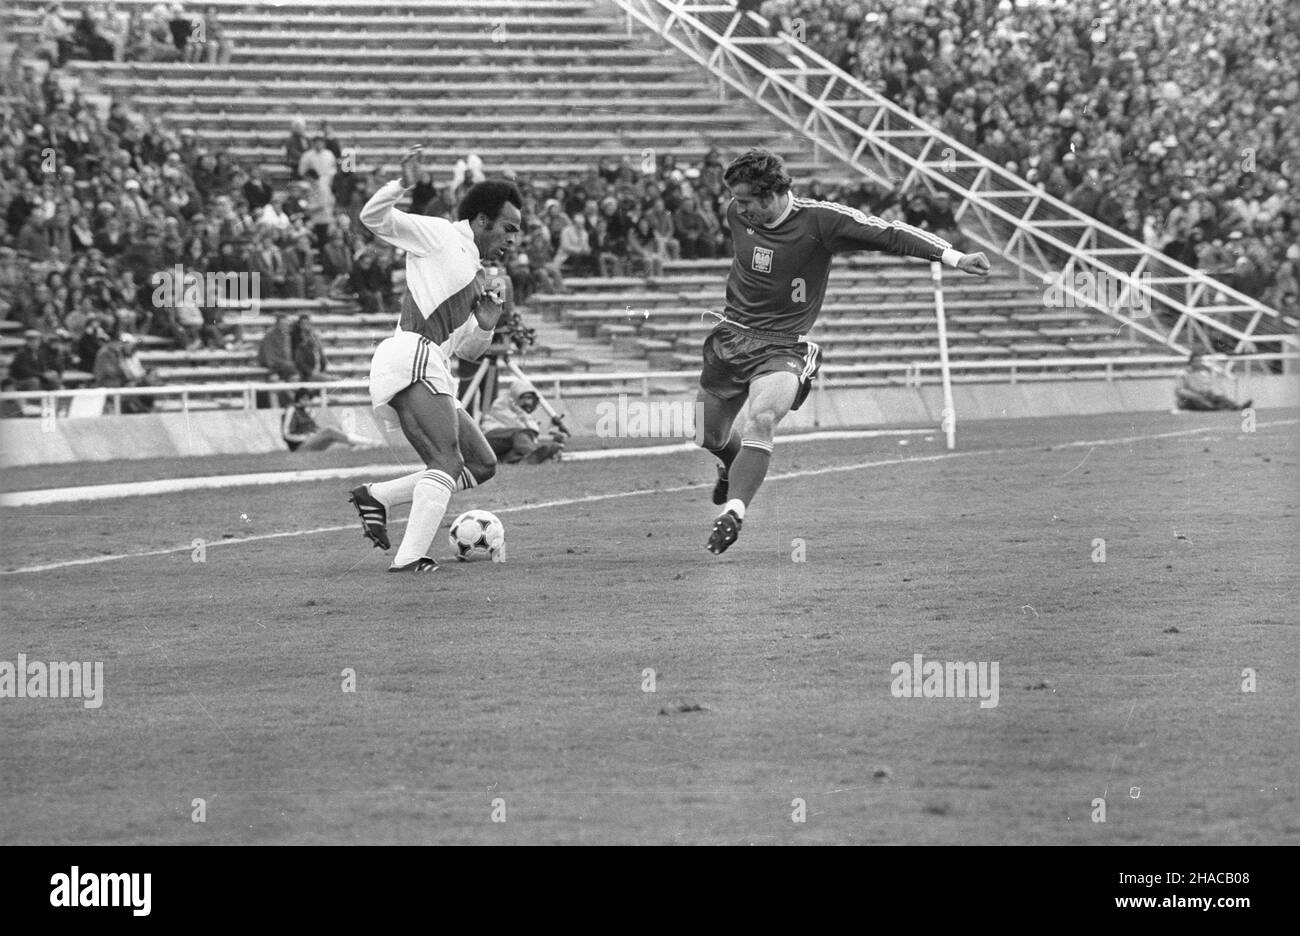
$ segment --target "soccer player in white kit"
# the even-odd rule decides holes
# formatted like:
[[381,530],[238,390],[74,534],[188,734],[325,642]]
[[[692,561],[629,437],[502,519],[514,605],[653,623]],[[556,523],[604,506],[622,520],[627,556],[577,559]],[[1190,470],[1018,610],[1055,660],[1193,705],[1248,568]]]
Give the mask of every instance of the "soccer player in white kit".
[[391,407],[404,434],[427,468],[393,480],[359,486],[350,492],[350,500],[360,513],[364,535],[380,548],[389,549],[386,521],[392,507],[411,502],[407,527],[389,572],[428,572],[439,568],[428,554],[453,493],[483,483],[495,474],[496,458],[477,424],[459,405],[449,363],[451,355],[474,361],[487,350],[503,306],[501,285],[489,283],[482,261],[501,261],[520,237],[522,198],[514,183],[492,180],[472,185],[460,203],[456,222],[404,213],[394,206],[413,187],[412,166],[421,148],[415,146],[402,161],[403,177],[380,188],[364,207],[359,218],[378,238],[406,252],[406,286],[396,333],[379,344],[372,361],[369,388],[373,408]]

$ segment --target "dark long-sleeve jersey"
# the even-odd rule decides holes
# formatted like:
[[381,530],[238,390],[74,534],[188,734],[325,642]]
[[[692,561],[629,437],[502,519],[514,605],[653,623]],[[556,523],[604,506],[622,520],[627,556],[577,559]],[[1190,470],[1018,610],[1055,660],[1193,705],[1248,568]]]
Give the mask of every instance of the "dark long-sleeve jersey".
[[788,210],[770,227],[748,225],[739,215],[734,201],[727,209],[735,252],[726,287],[725,308],[726,317],[746,326],[795,335],[807,333],[815,323],[823,303],[833,254],[859,250],[876,250],[933,261],[943,258],[952,245],[941,237],[900,222],[891,222],[836,203],[792,197]]

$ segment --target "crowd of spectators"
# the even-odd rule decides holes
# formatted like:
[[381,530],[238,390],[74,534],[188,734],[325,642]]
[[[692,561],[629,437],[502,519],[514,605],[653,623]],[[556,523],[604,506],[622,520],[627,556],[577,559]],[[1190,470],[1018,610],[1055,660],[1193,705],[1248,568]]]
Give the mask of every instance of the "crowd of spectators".
[[158,3],[148,10],[137,7],[128,12],[118,9],[116,2],[86,4],[79,15],[73,17],[55,0],[44,7],[36,53],[57,68],[73,58],[96,61],[175,62],[223,64],[229,61],[233,47],[222,27],[215,6],[207,6],[202,14],[187,14],[182,3]]
[[[310,135],[305,120],[294,119],[282,144],[286,182],[272,185],[258,165],[242,165],[217,143],[115,100],[102,115],[56,67],[16,58],[4,77],[4,89],[18,104],[5,112],[0,130],[0,214],[5,224],[0,249],[0,316],[39,336],[47,355],[64,365],[22,375],[20,389],[58,389],[66,369],[101,374],[96,357],[123,335],[150,336],[155,347],[179,349],[229,349],[243,346],[239,323],[204,286],[216,274],[257,274],[258,299],[355,297],[363,314],[394,310],[404,264],[400,252],[374,239],[357,220],[360,208],[387,177],[355,167],[327,122]],[[610,158],[584,173],[542,184],[516,179],[524,196],[524,243],[505,260],[517,302],[537,291],[563,291],[565,276],[660,275],[666,259],[725,256],[731,248],[723,216],[722,156],[714,149],[695,165],[679,166],[671,154],[646,163]],[[446,166],[429,166],[415,176],[410,211],[451,218],[465,188],[486,176],[481,160],[471,155],[454,166],[450,182],[444,183]],[[327,368],[302,363],[315,352],[300,352],[300,330],[319,348],[319,338],[296,326],[292,343],[257,349],[260,364],[281,379],[317,379]],[[159,289],[159,275],[173,277],[181,274],[173,288]]]
[[[546,181],[520,179],[508,171],[503,175],[517,183],[523,197],[521,245],[505,261],[515,300],[522,302],[535,292],[563,292],[565,276],[661,276],[666,260],[724,257],[730,253],[730,235],[726,228],[721,154],[714,148],[695,165],[679,165],[673,154],[635,160],[630,156],[606,158],[584,173]],[[451,218],[460,196],[468,186],[485,177],[481,162],[473,155],[455,165],[449,185],[437,186],[432,169],[415,173],[412,210],[422,214]]]
[[[716,147],[696,161],[680,161],[672,154],[656,154],[654,158],[606,157],[587,172],[544,184],[517,180],[523,196],[523,245],[506,263],[517,298],[524,300],[534,292],[563,292],[565,275],[660,277],[666,260],[730,258],[732,247],[726,217],[727,198],[723,181],[725,161]],[[895,189],[878,186],[864,179],[833,181],[811,179],[799,187],[802,196],[833,201],[930,230],[960,246],[967,241],[960,232],[948,196],[929,197],[918,193],[905,197]],[[456,189],[445,199],[429,181],[427,172],[421,182],[429,196],[422,199],[419,185],[414,200],[426,213],[449,216]]]
[[[174,128],[151,113],[137,113],[115,100],[103,114],[55,66],[30,55],[15,54],[1,81],[11,103],[0,116],[0,316],[39,336],[45,356],[61,365],[13,378],[18,389],[59,389],[68,370],[94,374],[98,385],[107,368],[95,366],[100,351],[126,334],[150,338],[155,347],[181,349],[233,349],[243,344],[235,304],[275,298],[359,297],[368,311],[384,310],[394,290],[398,259],[355,221],[361,205],[382,179],[361,179],[337,161],[342,149],[324,124],[286,184],[271,185],[257,165],[243,165],[190,127]],[[256,281],[255,296],[245,287]]]
[[1223,278],[1244,293],[1291,314],[1296,312],[1300,269],[1300,213],[1294,188],[1295,155],[1300,149],[1300,82],[1294,65],[1300,58],[1300,3],[1280,0],[955,0],[741,0],[790,33],[803,36],[816,51],[904,108],[1071,205],[1182,262]]
[[[980,0],[766,0],[760,10],[892,99],[1058,197],[1182,261],[1223,277],[1245,293],[1294,314],[1297,310],[1300,224],[1287,158],[1300,150],[1299,80],[1280,63],[1300,58],[1300,5],[1280,0],[1157,0],[1139,7],[1103,0],[1058,4]],[[242,333],[211,295],[189,299],[209,274],[258,274],[260,299],[355,296],[363,313],[392,311],[401,284],[402,256],[372,237],[356,219],[361,206],[388,177],[359,169],[326,121],[313,130],[296,118],[282,144],[286,183],[272,184],[256,164],[241,164],[217,141],[116,100],[101,114],[60,70],[69,59],[85,57],[146,61],[224,60],[231,50],[213,10],[191,19],[177,3],[127,15],[110,3],[87,6],[75,23],[50,3],[35,47],[19,47],[1,76],[9,102],[0,119],[0,316],[22,326],[25,352],[5,387],[58,389],[67,370],[86,371],[107,386],[115,358],[129,357],[142,334],[163,347],[228,349],[241,346]],[[604,157],[587,172],[544,181],[514,178],[524,197],[522,245],[505,260],[516,301],[565,289],[565,276],[660,276],[667,260],[729,256],[722,154],[714,149],[691,163],[665,153]],[[877,187],[867,181],[807,181],[800,192],[920,226],[965,246],[948,199]],[[464,190],[487,173],[472,154],[453,167],[425,166],[414,172],[411,211],[451,218]],[[257,349],[263,366],[286,379],[318,379],[328,368],[309,323],[284,327],[287,348]],[[178,269],[183,281],[160,302],[155,274]]]

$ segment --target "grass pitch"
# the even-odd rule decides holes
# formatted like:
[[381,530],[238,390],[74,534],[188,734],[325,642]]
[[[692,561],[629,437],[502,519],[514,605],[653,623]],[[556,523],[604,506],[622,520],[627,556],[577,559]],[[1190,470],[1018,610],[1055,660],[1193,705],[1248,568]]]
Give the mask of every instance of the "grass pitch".
[[[74,699],[0,699],[0,843],[1297,843],[1297,607],[1300,591],[1296,412],[1260,412],[1258,431],[1243,434],[1237,414],[1117,416],[963,424],[953,457],[937,437],[778,444],[772,469],[736,546],[720,558],[703,551],[712,516],[710,459],[699,453],[504,469],[487,488],[457,495],[450,515],[475,505],[498,512],[508,528],[509,562],[455,564],[440,533],[435,576],[386,576],[387,558],[366,544],[344,493],[357,479],[1,510],[0,570],[166,549],[172,552],[1,576],[0,660],[103,661],[105,702],[93,711]],[[373,452],[9,471],[8,488],[360,463]],[[998,662],[998,706],[967,698],[895,698],[890,666],[921,653],[926,660]]]

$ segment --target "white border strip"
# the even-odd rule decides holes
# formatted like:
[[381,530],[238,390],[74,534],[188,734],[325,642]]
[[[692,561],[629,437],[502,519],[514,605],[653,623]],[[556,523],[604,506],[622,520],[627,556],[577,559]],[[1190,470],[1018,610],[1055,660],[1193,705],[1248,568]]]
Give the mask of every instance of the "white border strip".
[[[308,482],[371,475],[381,476],[406,473],[422,469],[423,465],[411,464],[376,464],[337,468],[178,478],[61,488],[38,489],[0,494],[0,507],[23,507],[57,503],[92,501],[199,490]],[[679,453],[697,449],[692,441],[663,445],[591,450],[564,454],[564,461],[582,461]],[[909,434],[936,434],[935,429],[902,429],[895,430],[828,431],[795,434],[777,437],[780,442],[856,439]]]

